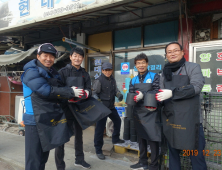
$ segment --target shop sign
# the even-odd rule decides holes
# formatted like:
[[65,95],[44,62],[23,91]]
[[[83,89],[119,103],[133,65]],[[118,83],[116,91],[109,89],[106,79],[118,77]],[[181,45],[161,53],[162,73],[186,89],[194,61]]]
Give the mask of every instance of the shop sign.
[[211,92],[212,89],[210,84],[205,84],[202,89],[202,92]]
[[[147,69],[150,71],[161,71],[162,69],[162,65],[160,64],[158,65],[148,65]],[[134,67],[134,71],[137,72],[139,71],[137,69],[135,65]]]
[[95,59],[94,63],[95,67],[94,68],[94,72],[97,74],[93,77],[96,79],[101,75],[101,70],[102,60],[100,59]]
[[122,1],[124,0],[0,0],[0,31],[3,30],[8,29],[11,27],[16,27],[24,25],[35,22],[46,20],[50,18],[54,18],[79,12],[81,12],[102,6],[108,5],[111,4]]
[[125,63],[121,63],[121,75],[125,75],[130,73],[130,63],[128,62],[123,62]]
[[218,76],[222,76],[222,69],[218,68],[217,69],[217,74]]
[[222,92],[222,84],[217,84],[216,90],[218,91],[216,92]]
[[204,53],[200,54],[200,61],[203,62],[209,62],[211,57],[211,54],[209,53]]
[[222,92],[222,70],[221,66],[222,62],[222,57],[221,46],[210,46],[212,47],[200,48],[201,49],[196,51],[196,57],[197,55],[196,61],[199,65],[200,63],[202,73],[205,79],[205,84],[203,88],[202,87],[202,92]]
[[211,74],[210,68],[206,68],[208,69],[201,69],[202,73],[204,77],[210,78],[210,74]]

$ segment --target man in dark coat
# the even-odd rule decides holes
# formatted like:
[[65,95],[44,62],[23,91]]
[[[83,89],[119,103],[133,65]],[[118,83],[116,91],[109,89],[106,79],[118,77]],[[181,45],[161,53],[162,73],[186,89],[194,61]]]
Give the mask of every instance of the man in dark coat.
[[200,98],[200,93],[205,82],[204,78],[202,74],[200,65],[192,62],[187,62],[184,57],[184,52],[182,46],[177,42],[172,42],[165,47],[166,57],[168,59],[169,63],[166,64],[163,70],[160,80],[160,91],[156,96],[159,101],[163,101],[163,105],[164,105],[162,117],[163,125],[163,132],[166,137],[168,142],[169,152],[169,170],[181,170],[180,159],[180,152],[183,151],[195,152],[198,151],[198,155],[190,154],[191,161],[193,170],[207,170],[205,159],[202,152],[205,147],[205,141],[202,123],[203,119],[201,111]]
[[[27,63],[24,67],[24,72],[21,77],[23,85],[23,92],[24,94],[26,111],[23,116],[23,120],[25,125],[25,170],[44,170],[49,154],[49,150],[62,144],[61,141],[66,142],[69,140],[68,127],[66,124],[66,119],[59,119],[64,115],[59,103],[61,98],[69,99],[74,97],[78,97],[81,90],[70,87],[64,87],[59,74],[52,66],[53,66],[57,51],[52,44],[46,43],[41,45],[38,49],[37,58]],[[53,130],[49,132],[49,129],[53,129],[58,127],[62,127],[65,131],[59,132],[64,134],[58,136]],[[48,132],[44,133],[44,127],[48,127]],[[44,142],[52,140],[51,143]],[[38,124],[39,120],[42,123]],[[66,140],[63,140],[65,136]],[[43,137],[41,136],[46,135]]]
[[[59,74],[61,75],[63,83],[67,86],[68,86],[73,83],[73,81],[81,82],[78,84],[83,88],[83,92],[79,98],[75,99],[69,100],[69,102],[73,102],[73,104],[79,100],[91,97],[91,82],[89,74],[85,71],[85,69],[81,67],[84,57],[84,52],[81,48],[75,47],[70,52],[70,57],[71,63],[66,65],[65,67],[59,70]],[[69,109],[67,109],[63,111],[65,111],[66,117],[68,120],[68,122],[73,128],[75,136],[75,154],[76,158],[75,163],[74,165],[89,169],[91,166],[84,160],[83,145],[83,134],[81,126],[79,124],[72,113]],[[56,165],[58,170],[65,170],[64,153],[64,145],[60,145],[62,146],[57,147],[55,151],[55,157]]]
[[[118,101],[122,101],[123,97],[123,96],[120,92],[117,87],[116,82],[112,75],[113,71],[112,64],[107,62],[106,62],[102,64],[102,73],[100,77],[94,81],[93,88],[93,97],[97,99],[100,99],[105,106],[109,108],[112,112],[108,117],[113,121],[114,125],[114,130],[112,136],[112,140],[113,144],[120,143],[124,143],[124,141],[120,139],[119,138],[120,134],[121,120],[114,105],[115,100],[115,96],[120,100]],[[94,145],[96,150],[96,154],[99,159],[103,160],[106,158],[105,157],[102,152],[103,140],[103,135],[106,123],[107,117],[105,117],[96,123],[95,133],[94,140]]]

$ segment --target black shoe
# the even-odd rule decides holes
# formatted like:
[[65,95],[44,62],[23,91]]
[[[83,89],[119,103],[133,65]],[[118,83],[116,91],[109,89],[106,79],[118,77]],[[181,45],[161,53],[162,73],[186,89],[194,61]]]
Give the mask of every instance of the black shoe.
[[143,164],[139,162],[138,163],[130,166],[131,169],[136,170],[148,170],[148,164]]
[[91,168],[90,164],[86,163],[85,160],[81,160],[83,161],[75,161],[75,164],[73,165],[78,166],[86,169],[90,169]]
[[113,142],[113,144],[118,144],[125,143],[125,141],[120,139],[116,142]]
[[104,157],[103,153],[99,154],[96,154],[99,159],[104,160],[105,159],[105,155]]

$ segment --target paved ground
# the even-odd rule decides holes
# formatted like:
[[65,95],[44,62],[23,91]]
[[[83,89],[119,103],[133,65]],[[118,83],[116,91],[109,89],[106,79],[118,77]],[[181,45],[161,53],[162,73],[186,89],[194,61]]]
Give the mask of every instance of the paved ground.
[[[13,134],[0,131],[0,170],[24,170],[25,157],[24,148],[24,136],[20,136]],[[93,145],[93,139],[94,129],[90,127],[84,133],[84,151],[85,155],[85,159],[92,167],[92,169],[99,170],[128,170],[130,165],[138,160],[137,155],[129,156],[120,154],[112,153],[111,156],[107,156],[105,161],[101,161],[96,157]],[[74,148],[73,150],[74,137],[72,137],[70,141],[65,146],[65,154],[66,170],[82,170],[82,168],[76,167],[73,165],[75,157],[74,156]],[[54,149],[50,153],[49,159],[46,165],[46,170],[56,170],[54,158]],[[105,138],[105,144],[110,145],[112,139],[108,138]]]

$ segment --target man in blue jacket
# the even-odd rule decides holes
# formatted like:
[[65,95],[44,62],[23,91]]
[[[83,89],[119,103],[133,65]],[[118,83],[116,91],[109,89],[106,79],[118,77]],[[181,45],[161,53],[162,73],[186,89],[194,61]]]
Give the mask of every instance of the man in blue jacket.
[[66,121],[65,116],[59,104],[60,99],[69,99],[75,97],[80,97],[83,93],[82,89],[77,89],[73,87],[63,87],[63,84],[57,71],[52,68],[57,52],[53,45],[48,43],[46,43],[41,45],[38,49],[37,58],[27,63],[24,67],[24,72],[21,78],[23,83],[23,90],[25,101],[26,112],[24,114],[23,118],[25,126],[25,170],[44,170],[49,154],[49,150],[61,145],[68,141],[71,135],[70,135]]
[[[159,143],[161,140],[161,133],[160,126],[156,123],[158,114],[157,109],[150,106],[144,106],[144,97],[147,93],[156,94],[159,89],[159,81],[160,77],[158,74],[148,71],[147,66],[148,68],[148,57],[143,53],[137,55],[134,59],[135,65],[138,71],[138,75],[131,80],[129,88],[129,92],[137,94],[134,98],[135,104],[133,112],[133,118],[135,125],[138,137],[138,139],[140,154],[139,162],[129,167],[135,170],[141,169],[148,170],[158,170],[159,147]],[[148,167],[147,147],[148,143],[150,145],[151,153],[151,162]]]

